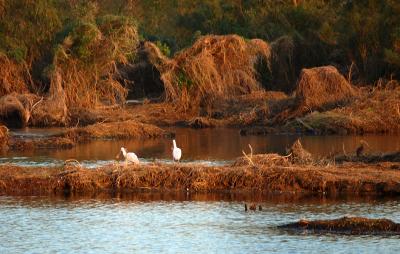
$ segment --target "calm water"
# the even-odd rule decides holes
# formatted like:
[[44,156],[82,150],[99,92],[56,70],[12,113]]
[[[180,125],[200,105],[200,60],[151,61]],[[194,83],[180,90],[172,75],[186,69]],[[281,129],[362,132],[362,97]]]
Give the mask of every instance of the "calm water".
[[400,222],[400,201],[345,201],[302,201],[286,202],[269,200],[261,202],[263,210],[259,212],[244,213],[243,202],[216,197],[188,198],[149,199],[137,196],[129,198],[92,199],[88,198],[76,199],[28,197],[0,197],[0,253],[375,253],[398,253],[400,245],[399,236],[364,236],[293,234],[276,229],[277,225],[295,221],[301,218],[314,219],[336,218],[344,215],[363,216],[372,218],[385,217]]
[[[365,140],[370,146],[366,152],[387,152],[400,150],[400,136],[384,136],[380,135],[360,136],[307,136],[285,135],[253,136],[240,136],[238,129],[211,129],[197,130],[185,128],[172,128],[171,131],[175,132],[178,145],[183,149],[183,161],[194,161],[211,164],[217,164],[226,163],[242,155],[242,150],[249,152],[248,144],[252,145],[255,153],[265,153],[269,152],[285,154],[287,148],[291,146],[296,139],[300,138],[305,148],[311,152],[316,157],[328,155],[334,153],[343,153],[343,147],[347,154],[354,153],[361,140]],[[0,162],[11,162],[28,165],[48,165],[61,163],[67,159],[76,159],[83,163],[88,165],[105,164],[113,161],[121,146],[125,147],[130,151],[134,152],[144,161],[161,160],[167,162],[171,160],[171,140],[164,139],[117,141],[113,140],[97,141],[81,145],[69,150],[42,150],[18,152],[10,152],[1,154]],[[13,135],[26,136],[43,136],[60,132],[60,129],[28,129],[15,131]]]
[[[0,196],[0,253],[375,253],[398,253],[400,242],[399,236],[360,236],[295,234],[276,229],[277,225],[296,221],[301,218],[314,219],[336,218],[347,215],[375,218],[385,217],[400,223],[400,201],[386,200],[306,200],[293,197],[252,197],[215,195],[207,195],[154,193],[120,197],[99,196],[88,198],[39,197],[10,197]],[[236,129],[197,130],[177,128],[172,130],[176,133],[177,144],[182,148],[184,161],[194,161],[211,164],[227,163],[240,155],[242,150],[248,151],[248,144],[252,145],[255,153],[275,152],[282,153],[299,137],[292,135],[250,136],[242,137]],[[148,140],[114,141],[99,141],[81,145],[69,150],[42,150],[19,152],[6,152],[1,154],[0,163],[11,162],[26,165],[60,165],[64,160],[74,158],[89,166],[112,162],[122,145],[137,153],[142,161],[162,160],[168,163],[170,159],[171,140],[154,139]],[[300,138],[305,148],[316,156],[321,156],[336,152],[354,152],[362,138],[370,144],[370,152],[384,152],[400,150],[400,136],[305,136]],[[35,136],[43,136],[59,132],[60,128],[41,130],[29,129],[15,132],[15,135]],[[257,199],[264,206],[261,212],[244,212],[244,200]]]

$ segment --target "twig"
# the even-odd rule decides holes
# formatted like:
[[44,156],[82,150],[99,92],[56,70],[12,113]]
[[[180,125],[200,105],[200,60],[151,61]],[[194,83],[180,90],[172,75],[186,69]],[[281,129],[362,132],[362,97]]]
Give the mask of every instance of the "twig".
[[80,168],[82,168],[82,166],[78,160],[74,159],[68,159],[64,161],[64,163],[65,165],[71,162],[73,162],[77,163]]
[[254,164],[252,160],[253,150],[250,144],[249,145],[250,150],[251,154],[250,152],[250,158],[242,149],[242,152],[244,156],[249,162],[253,167],[254,165]]
[[77,128],[79,124],[80,120],[78,117],[78,120],[75,126],[75,128]]
[[352,74],[354,65],[355,64],[353,60],[352,63],[349,69],[348,76],[348,81],[351,85]]
[[347,157],[347,152],[346,154],[344,143],[342,143],[343,154]]
[[43,101],[44,97],[42,96],[40,100],[35,103],[32,107],[30,111],[33,112],[34,108],[41,102]]
[[305,128],[311,131],[315,131],[314,130],[311,126],[307,124],[299,118],[294,119],[301,124],[305,127],[307,127]]

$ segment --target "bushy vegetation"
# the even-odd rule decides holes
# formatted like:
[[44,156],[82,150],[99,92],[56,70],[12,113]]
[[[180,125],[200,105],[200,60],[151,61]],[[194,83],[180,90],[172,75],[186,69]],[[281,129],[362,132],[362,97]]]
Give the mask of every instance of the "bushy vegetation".
[[352,66],[351,71],[354,79],[370,83],[382,77],[400,77],[400,2],[396,0],[295,0],[208,0],[194,1],[190,0],[174,1],[143,0],[138,2],[144,12],[140,16],[140,29],[147,38],[156,38],[165,41],[173,51],[180,48],[190,46],[199,35],[214,34],[236,34],[248,38],[258,38],[272,42],[283,36],[291,38],[295,45],[293,60],[295,74],[298,75],[302,68],[333,64],[341,68],[342,72],[348,72]]
[[[0,0],[0,89],[1,95],[15,91],[19,92],[28,90],[37,93],[44,93],[49,91],[56,73],[62,76],[62,85],[67,94],[67,102],[71,104],[92,105],[98,102],[113,102],[123,100],[126,94],[125,88],[117,82],[117,65],[133,59],[139,38],[153,41],[165,55],[173,54],[192,45],[202,35],[214,34],[218,35],[235,34],[248,39],[259,38],[265,40],[282,55],[272,55],[272,61],[281,66],[285,65],[287,72],[261,76],[262,83],[268,88],[289,91],[279,86],[290,86],[303,68],[330,64],[336,66],[343,73],[350,72],[353,80],[372,83],[382,77],[398,79],[400,74],[400,2],[396,0],[279,0],[187,0],[173,1],[151,0],[66,0],[16,0],[10,1]],[[14,87],[13,80],[17,82]]]

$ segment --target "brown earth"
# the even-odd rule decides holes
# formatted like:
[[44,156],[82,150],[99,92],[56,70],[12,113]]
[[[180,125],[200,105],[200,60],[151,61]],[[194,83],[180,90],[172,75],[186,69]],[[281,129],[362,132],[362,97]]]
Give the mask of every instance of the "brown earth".
[[311,233],[318,233],[316,234],[325,233],[346,234],[355,235],[378,234],[393,234],[400,235],[400,224],[392,221],[388,219],[374,219],[359,217],[342,217],[342,218],[330,220],[321,220],[309,221],[304,219],[297,222],[284,225],[277,227],[280,229],[299,232],[304,233],[305,231]]
[[326,196],[345,195],[363,196],[367,195],[400,196],[400,171],[391,168],[400,163],[382,164],[346,163],[342,164],[313,164],[303,165],[293,164],[288,157],[271,154],[266,155],[256,155],[238,159],[233,165],[221,166],[206,166],[186,163],[166,164],[155,163],[132,166],[109,165],[95,169],[88,169],[82,168],[78,165],[66,165],[55,168],[23,167],[7,164],[0,165],[0,193],[7,194],[22,194],[26,195],[37,194],[75,193],[116,192],[129,192],[141,190],[208,192],[224,192],[283,193],[319,193]]
[[142,138],[170,137],[174,135],[173,134],[153,125],[143,123],[132,120],[127,120],[127,121],[104,123],[98,123],[84,127],[72,128],[68,130],[64,133],[57,135],[62,137],[69,138],[77,142],[82,141],[94,139],[119,139]]

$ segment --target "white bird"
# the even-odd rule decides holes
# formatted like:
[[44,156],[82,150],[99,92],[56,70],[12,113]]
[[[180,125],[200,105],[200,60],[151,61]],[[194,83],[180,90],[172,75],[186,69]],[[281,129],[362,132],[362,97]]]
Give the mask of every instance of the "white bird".
[[128,153],[126,149],[123,147],[121,147],[121,151],[125,159],[125,162],[126,164],[131,163],[136,164],[140,164],[139,160],[136,154],[132,152],[130,152]]
[[177,141],[173,140],[173,148],[172,153],[174,162],[175,161],[179,161],[181,159],[182,153],[181,149],[177,147],[176,142]]

